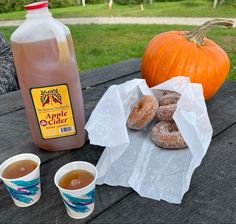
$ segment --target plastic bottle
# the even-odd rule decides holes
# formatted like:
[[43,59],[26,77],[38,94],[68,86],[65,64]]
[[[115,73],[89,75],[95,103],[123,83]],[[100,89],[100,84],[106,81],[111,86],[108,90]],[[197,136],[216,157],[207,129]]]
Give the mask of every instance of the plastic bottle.
[[80,79],[79,77],[73,43],[69,29],[65,25],[54,19],[48,9],[48,2],[44,1],[26,5],[25,7],[27,11],[25,22],[17,28],[11,37],[11,42],[12,50],[21,92],[31,131],[33,138],[35,144],[41,148],[50,151],[57,151],[75,148],[79,148],[84,145],[85,140],[84,119],[84,110]]

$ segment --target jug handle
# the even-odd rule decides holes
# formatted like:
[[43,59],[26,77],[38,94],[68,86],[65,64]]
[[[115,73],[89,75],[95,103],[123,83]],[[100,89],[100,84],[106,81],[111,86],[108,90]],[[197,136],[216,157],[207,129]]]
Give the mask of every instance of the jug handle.
[[49,23],[43,23],[44,29],[47,29],[53,33],[56,39],[59,53],[59,61],[65,61],[70,58],[70,54],[68,46],[67,41],[66,35],[64,30],[60,25],[55,22],[52,25],[49,21]]

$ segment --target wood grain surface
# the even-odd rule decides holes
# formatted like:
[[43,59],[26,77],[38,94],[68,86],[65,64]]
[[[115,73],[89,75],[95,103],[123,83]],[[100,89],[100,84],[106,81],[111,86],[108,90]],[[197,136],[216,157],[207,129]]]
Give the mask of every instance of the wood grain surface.
[[[236,162],[236,140],[235,136],[236,130],[236,115],[235,111],[236,105],[236,82],[226,81],[221,89],[207,104],[210,119],[212,123],[214,131],[214,137],[208,152],[201,165],[195,172],[193,176],[189,192],[185,194],[182,205],[175,205],[162,201],[161,202],[140,197],[131,188],[117,187],[113,187],[105,185],[97,186],[96,193],[96,202],[95,211],[87,218],[79,221],[69,218],[66,213],[58,191],[54,185],[53,178],[57,170],[63,165],[69,162],[77,160],[84,160],[96,164],[104,148],[90,145],[88,141],[84,147],[80,149],[54,153],[47,152],[39,149],[33,144],[21,99],[19,91],[0,96],[0,163],[10,156],[20,153],[27,152],[31,152],[39,155],[42,161],[41,169],[42,191],[42,197],[38,203],[31,207],[27,208],[17,208],[13,203],[10,197],[2,184],[0,184],[0,223],[173,223],[204,223],[208,222],[217,223],[223,222],[232,223],[236,223]],[[131,79],[140,77],[139,66],[139,60],[131,60],[91,71],[81,76],[85,107],[86,121],[99,100],[107,89],[114,84],[119,84]]]

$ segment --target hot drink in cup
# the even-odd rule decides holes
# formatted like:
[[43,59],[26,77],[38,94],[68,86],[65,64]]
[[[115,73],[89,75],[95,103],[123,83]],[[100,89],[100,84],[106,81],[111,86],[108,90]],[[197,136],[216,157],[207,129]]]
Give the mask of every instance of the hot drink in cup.
[[76,219],[80,219],[84,218],[88,216],[92,213],[94,209],[95,191],[95,183],[97,175],[96,168],[91,164],[87,162],[79,161],[77,162],[72,162],[65,165],[58,170],[56,174],[54,179],[55,183],[59,190],[66,208],[67,212],[69,216]]
[[0,169],[0,177],[3,181],[15,204],[19,207],[27,207],[36,203],[39,199],[41,195],[40,174],[39,165],[40,167],[40,161],[39,157],[33,154],[25,153],[26,154],[21,154],[11,157],[1,164]]

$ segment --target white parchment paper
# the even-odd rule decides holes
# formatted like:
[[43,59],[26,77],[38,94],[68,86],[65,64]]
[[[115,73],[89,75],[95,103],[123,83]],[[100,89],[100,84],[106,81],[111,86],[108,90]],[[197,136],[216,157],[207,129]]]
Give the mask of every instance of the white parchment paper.
[[[185,77],[179,76],[165,82],[150,89],[148,87],[145,80],[139,79],[128,81],[120,85],[113,85],[107,90],[92,113],[86,126],[91,144],[99,145],[106,147],[97,165],[98,173],[97,185],[105,183],[114,186],[120,185],[121,186],[131,187],[141,196],[159,200],[165,200],[171,203],[181,203],[184,194],[188,191],[192,175],[194,171],[200,164],[203,158],[206,153],[212,137],[212,127],[209,119],[201,85],[190,83],[189,78]],[[153,143],[150,136],[151,128],[157,122],[154,121],[141,131],[134,131],[127,128],[126,123],[129,114],[136,101],[143,95],[155,94],[157,89],[164,90],[169,90],[178,92],[182,95],[177,105],[177,109],[173,117],[188,147],[182,150],[165,150],[161,149]]]

